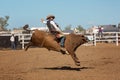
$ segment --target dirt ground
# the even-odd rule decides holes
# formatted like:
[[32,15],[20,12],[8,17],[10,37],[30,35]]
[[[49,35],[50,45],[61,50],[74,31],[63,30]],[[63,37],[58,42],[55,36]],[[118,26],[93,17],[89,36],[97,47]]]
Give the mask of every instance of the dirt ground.
[[81,62],[81,66],[76,66],[73,61],[70,55],[63,55],[60,53],[53,51],[48,51],[47,49],[43,48],[28,48],[30,49],[26,52],[23,50],[0,50],[0,80],[120,80],[120,45],[118,46],[117,46],[114,44],[106,44],[100,43],[102,44],[97,44],[97,46],[81,46],[77,49],[76,53],[78,57]]

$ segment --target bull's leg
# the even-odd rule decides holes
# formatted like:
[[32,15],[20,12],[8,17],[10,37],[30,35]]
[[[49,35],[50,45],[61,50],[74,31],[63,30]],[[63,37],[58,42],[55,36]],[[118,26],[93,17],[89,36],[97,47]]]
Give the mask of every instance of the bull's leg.
[[25,49],[23,50],[27,51],[28,49],[32,44],[32,42],[29,42],[25,47]]
[[77,66],[80,66],[80,62],[75,53],[76,52],[69,52],[72,58]]
[[66,54],[66,50],[65,50],[61,48],[60,51],[62,54]]
[[77,66],[80,66],[80,62],[78,58],[77,58],[75,53],[70,55],[72,56],[72,57],[74,61]]

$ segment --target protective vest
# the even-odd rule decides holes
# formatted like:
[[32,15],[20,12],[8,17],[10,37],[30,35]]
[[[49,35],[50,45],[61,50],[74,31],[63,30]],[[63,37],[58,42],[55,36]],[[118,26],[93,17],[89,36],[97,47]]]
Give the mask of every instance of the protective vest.
[[52,33],[53,31],[57,31],[56,30],[52,24],[51,25],[50,21],[47,21],[47,26],[50,32]]

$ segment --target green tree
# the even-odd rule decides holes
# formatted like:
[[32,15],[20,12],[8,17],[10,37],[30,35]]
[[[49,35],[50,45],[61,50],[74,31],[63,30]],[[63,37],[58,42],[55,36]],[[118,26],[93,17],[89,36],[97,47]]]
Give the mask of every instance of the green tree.
[[7,30],[7,26],[10,24],[7,23],[9,19],[9,16],[5,16],[4,18],[2,17],[0,17],[0,28],[3,30]]
[[65,30],[71,30],[72,25],[69,25],[65,27]]
[[86,30],[80,25],[79,25],[75,28],[81,32]]
[[118,28],[120,28],[120,22],[118,25]]
[[120,32],[120,23],[118,23],[118,29]]

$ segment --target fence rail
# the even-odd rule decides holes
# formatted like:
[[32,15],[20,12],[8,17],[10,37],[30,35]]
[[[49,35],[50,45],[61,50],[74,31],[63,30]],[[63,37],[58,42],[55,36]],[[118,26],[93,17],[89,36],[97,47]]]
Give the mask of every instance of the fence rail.
[[[90,39],[91,38],[92,38],[89,43],[85,44],[85,45],[89,46],[87,45],[92,45],[96,46],[96,43],[99,42],[109,42],[107,43],[111,42],[116,43],[116,46],[118,46],[120,41],[120,32],[103,32],[102,37],[99,37],[98,34],[95,34],[89,35]],[[30,37],[28,38],[24,36],[30,36],[33,34],[20,34],[22,35],[19,35],[23,37],[19,39],[23,41],[21,41],[22,47],[23,50],[24,48],[24,44],[29,43],[24,41],[26,40],[30,40]],[[87,36],[89,36],[87,35],[85,35]]]
[[32,34],[20,34],[16,35],[19,37],[20,44],[22,44],[22,49],[24,49],[25,45],[25,44],[29,43],[29,42],[31,38]]
[[119,45],[120,37],[120,32],[103,32],[102,35],[94,34],[93,35],[94,46],[96,46],[96,43],[99,42],[112,42],[116,43],[116,47],[117,46]]
[[[111,42],[115,43],[117,47],[119,45],[120,39],[120,32],[103,32],[102,37],[101,37],[97,34],[85,35],[89,37],[87,38],[90,38],[90,42],[84,45],[92,45],[96,46],[96,43],[99,42],[109,42],[107,43]],[[18,40],[22,46],[22,49],[24,49],[25,44],[27,44],[29,42],[32,35],[33,34],[15,34],[15,36],[18,36]],[[1,35],[0,36],[9,36],[12,34],[3,34]]]

